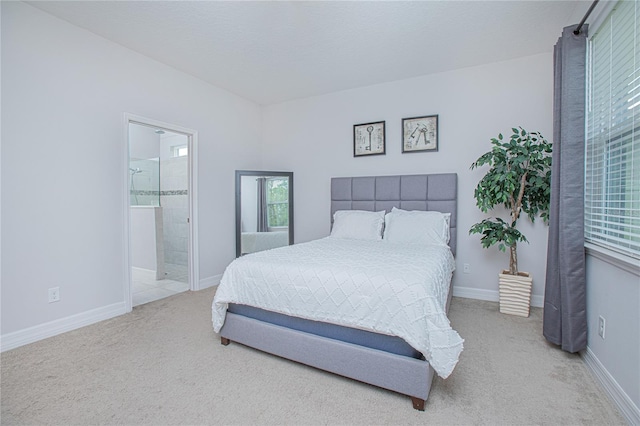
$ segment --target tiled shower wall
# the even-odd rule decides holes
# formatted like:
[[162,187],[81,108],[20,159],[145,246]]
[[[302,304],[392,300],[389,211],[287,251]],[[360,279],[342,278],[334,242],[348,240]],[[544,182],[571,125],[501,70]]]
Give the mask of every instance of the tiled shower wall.
[[187,266],[188,242],[188,171],[187,156],[162,159],[160,166],[160,204],[163,209],[164,245],[165,263]]
[[130,204],[133,206],[159,206],[159,198],[158,200],[160,182],[159,169],[159,158],[153,159],[131,159],[129,168],[138,169],[139,173],[130,173]]

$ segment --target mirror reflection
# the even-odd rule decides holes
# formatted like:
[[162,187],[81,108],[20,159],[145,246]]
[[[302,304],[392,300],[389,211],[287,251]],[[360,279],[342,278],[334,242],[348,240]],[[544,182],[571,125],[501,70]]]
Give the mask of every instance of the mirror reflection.
[[237,170],[236,175],[236,256],[293,244],[293,172],[276,172]]

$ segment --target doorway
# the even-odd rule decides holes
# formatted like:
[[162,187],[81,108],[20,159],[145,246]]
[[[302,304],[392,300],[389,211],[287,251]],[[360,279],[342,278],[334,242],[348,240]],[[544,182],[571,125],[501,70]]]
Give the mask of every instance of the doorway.
[[127,210],[128,250],[127,259],[128,285],[124,295],[129,309],[185,291],[198,289],[195,275],[194,230],[196,223],[194,219],[195,185],[194,161],[196,133],[190,130],[148,119],[126,115],[127,149]]

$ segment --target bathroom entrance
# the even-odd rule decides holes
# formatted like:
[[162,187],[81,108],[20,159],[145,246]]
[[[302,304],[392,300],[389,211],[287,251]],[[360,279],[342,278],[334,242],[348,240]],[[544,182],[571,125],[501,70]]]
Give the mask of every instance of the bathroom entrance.
[[194,134],[177,129],[173,126],[144,119],[138,120],[129,119],[127,123],[128,155],[129,250],[130,302],[132,307],[173,295],[193,288],[193,256],[192,243],[193,227],[192,214],[193,209],[192,196],[192,163]]

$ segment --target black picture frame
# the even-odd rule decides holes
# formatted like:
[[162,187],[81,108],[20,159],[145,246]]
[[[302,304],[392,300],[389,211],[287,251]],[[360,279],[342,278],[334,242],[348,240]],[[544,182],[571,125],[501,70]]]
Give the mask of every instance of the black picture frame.
[[367,123],[357,124],[353,126],[353,153],[354,157],[359,157],[375,155],[383,155],[386,153],[385,128],[385,121],[378,121]]
[[437,152],[439,148],[439,131],[438,124],[439,118],[436,113],[435,115],[431,115],[416,117],[402,118],[402,153],[423,152]]

